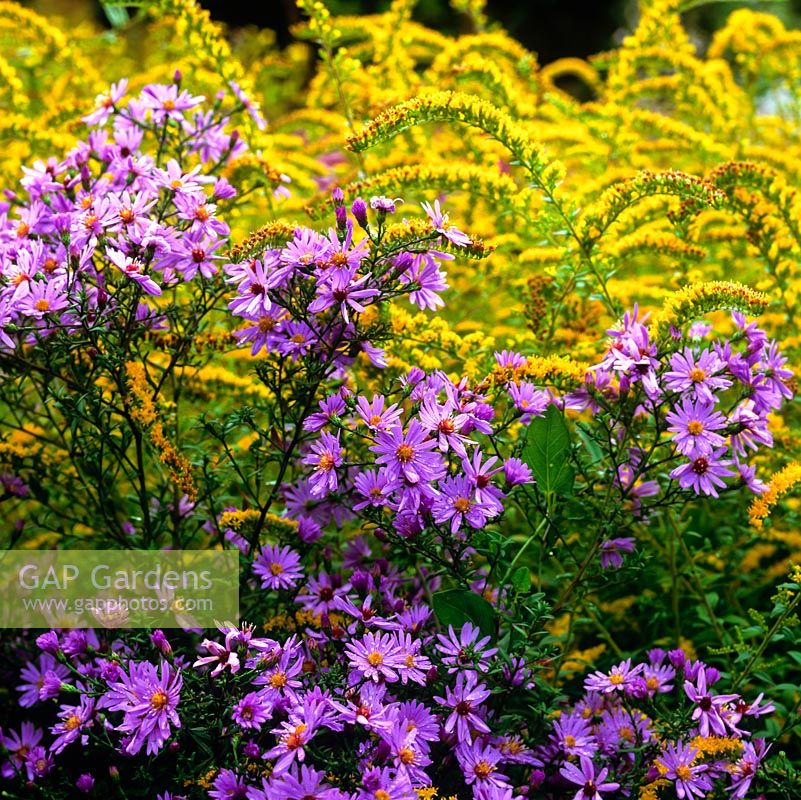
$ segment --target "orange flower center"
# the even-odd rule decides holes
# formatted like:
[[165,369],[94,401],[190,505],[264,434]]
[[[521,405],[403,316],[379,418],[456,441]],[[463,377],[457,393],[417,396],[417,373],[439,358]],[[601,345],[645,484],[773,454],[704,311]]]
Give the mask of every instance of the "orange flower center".
[[406,463],[410,462],[414,456],[414,450],[412,446],[404,443],[399,446],[396,451],[396,455],[399,461]]
[[383,657],[381,653],[377,651],[373,651],[367,655],[367,662],[372,666],[377,666],[383,663]]
[[163,690],[159,689],[151,695],[150,702],[152,708],[157,711],[163,710],[168,705],[168,696]]
[[698,436],[702,433],[704,429],[703,424],[699,421],[695,420],[691,420],[687,425],[687,429],[690,434],[694,436]]

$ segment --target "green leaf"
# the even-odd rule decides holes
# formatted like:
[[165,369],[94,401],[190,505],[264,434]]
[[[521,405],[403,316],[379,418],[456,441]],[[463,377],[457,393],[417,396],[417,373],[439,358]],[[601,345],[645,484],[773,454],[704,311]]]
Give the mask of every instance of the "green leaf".
[[528,591],[531,586],[531,576],[530,569],[526,566],[521,566],[516,569],[512,575],[510,580],[512,585],[517,591],[522,592]]
[[495,635],[495,613],[493,607],[480,595],[468,590],[460,589],[450,589],[435,593],[433,597],[433,608],[438,620],[445,626],[451,625],[457,630],[469,621],[478,627],[483,635]]
[[528,428],[521,458],[531,469],[540,490],[545,493],[554,493],[567,496],[572,493],[575,476],[569,461],[571,450],[570,435],[562,413],[551,404],[543,416],[533,419]]

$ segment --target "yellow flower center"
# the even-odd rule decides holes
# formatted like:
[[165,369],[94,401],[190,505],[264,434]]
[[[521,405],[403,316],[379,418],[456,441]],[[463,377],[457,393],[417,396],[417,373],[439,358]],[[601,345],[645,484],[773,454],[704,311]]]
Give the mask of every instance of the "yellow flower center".
[[80,727],[82,722],[79,716],[73,714],[66,719],[64,723],[64,729],[67,731],[72,731]]
[[464,514],[470,509],[471,504],[469,499],[464,497],[458,497],[453,501],[453,505],[457,512]]
[[707,377],[706,373],[703,369],[696,367],[689,372],[689,377],[692,382],[697,383],[704,381]]
[[367,661],[370,665],[374,667],[379,665],[383,663],[383,657],[381,653],[377,651],[373,651],[367,655]]
[[150,702],[152,708],[157,711],[164,709],[167,705],[168,701],[168,696],[163,690],[159,689],[151,695]]
[[694,436],[698,436],[702,433],[704,429],[703,424],[699,421],[695,420],[691,420],[687,425],[687,429],[690,434]]
[[414,454],[414,450],[412,446],[404,443],[399,446],[396,451],[396,455],[399,461],[403,463],[409,463],[413,458]]
[[43,298],[35,302],[35,309],[42,312],[47,312],[50,308],[50,302],[46,299]]
[[614,685],[619,685],[624,683],[625,679],[623,675],[619,673],[615,673],[610,676],[610,682]]
[[276,563],[272,563],[270,566],[271,573],[275,576],[281,575],[284,571],[283,565]]
[[691,780],[693,776],[692,771],[690,767],[686,765],[680,765],[675,770],[677,778],[683,781],[687,781]]
[[269,682],[272,688],[283,688],[287,683],[287,678],[285,674],[281,672],[276,672],[270,676]]

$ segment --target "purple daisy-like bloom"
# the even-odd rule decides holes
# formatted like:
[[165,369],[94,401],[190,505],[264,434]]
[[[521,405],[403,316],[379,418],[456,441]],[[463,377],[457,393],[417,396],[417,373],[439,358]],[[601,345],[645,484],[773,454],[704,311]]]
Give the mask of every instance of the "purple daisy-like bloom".
[[24,766],[26,755],[41,742],[43,734],[42,730],[35,727],[33,723],[25,721],[21,725],[19,733],[12,729],[0,730],[0,744],[4,749],[8,758],[0,767],[0,775],[7,779],[13,778]]
[[442,523],[450,522],[450,530],[452,534],[457,533],[464,523],[475,529],[483,528],[488,519],[497,514],[494,508],[484,503],[477,502],[475,485],[464,474],[442,479],[439,484],[439,494],[434,503],[432,512],[435,522]]
[[253,563],[253,571],[255,575],[261,578],[261,587],[272,589],[292,589],[303,577],[303,570],[300,564],[300,556],[287,546],[279,548],[276,544],[263,547],[259,555]]
[[249,797],[248,790],[248,786],[242,778],[233,771],[229,769],[222,769],[213,782],[212,787],[207,794],[214,800],[245,800]]
[[162,293],[162,289],[150,276],[146,274],[144,265],[137,260],[128,258],[120,251],[109,248],[107,248],[106,254],[110,261],[122,272],[129,278],[139,285],[146,294],[153,296],[160,296]]
[[726,487],[723,478],[735,475],[733,471],[727,468],[733,461],[722,458],[726,451],[726,447],[720,448],[705,456],[699,456],[691,461],[676,468],[670,473],[670,477],[679,480],[679,485],[684,489],[692,488],[696,494],[710,495],[716,498],[719,496],[716,489]]
[[675,782],[675,790],[679,800],[684,800],[685,798],[702,797],[712,788],[712,783],[706,773],[708,765],[702,764],[698,765],[694,764],[697,754],[696,749],[680,742],[674,744],[668,744],[660,755],[658,761],[664,771],[664,777]]
[[454,226],[449,224],[449,216],[441,210],[440,203],[438,199],[434,201],[433,207],[430,203],[422,202],[421,205],[431,221],[436,231],[438,232],[454,245],[459,246],[469,246],[471,243],[471,238]]
[[491,745],[483,745],[479,739],[474,742],[463,742],[456,749],[456,755],[466,783],[474,787],[474,797],[485,797],[484,790],[504,789],[510,786],[507,776],[498,770],[499,765],[505,760],[503,754],[495,747]]
[[726,427],[726,419],[722,413],[715,411],[714,404],[700,399],[694,402],[685,395],[679,405],[666,415],[666,419],[670,424],[668,431],[674,433],[673,439],[679,452],[690,458],[708,455],[725,443],[725,437],[715,432]]
[[370,300],[379,294],[379,290],[365,285],[371,278],[370,272],[356,279],[352,269],[344,272],[334,275],[330,283],[320,283],[317,290],[318,296],[308,307],[309,312],[316,314],[338,305],[343,319],[346,324],[350,322],[349,315],[349,309],[358,313],[364,313],[366,309],[365,302]]
[[460,672],[457,676],[454,688],[446,686],[445,691],[445,697],[435,697],[436,701],[446,707],[453,709],[444,723],[443,728],[446,733],[451,733],[455,730],[459,743],[472,742],[472,730],[482,733],[490,733],[490,728],[478,712],[481,705],[491,694],[483,683],[479,683],[475,672]]
[[524,463],[519,458],[514,457],[504,460],[504,473],[507,483],[511,486],[520,485],[533,482],[533,475],[530,467]]
[[[335,800],[341,797],[340,791],[331,787],[324,782],[326,771],[317,770],[305,765],[298,767],[294,764],[291,769],[273,781],[264,797],[268,800]],[[249,796],[252,800],[261,799],[261,793],[255,793]]]
[[385,702],[386,685],[369,682],[360,688],[357,700],[350,700],[344,704],[332,699],[329,704],[340,713],[340,721],[354,725],[362,725],[365,729],[377,732],[390,729],[396,721],[396,704]]
[[119,681],[112,682],[108,692],[101,698],[100,706],[115,711],[124,711],[124,718],[117,730],[130,734],[124,748],[125,752],[135,756],[145,745],[147,755],[156,754],[171,735],[171,725],[179,729],[182,725],[177,713],[183,676],[166,662],[162,662],[160,670],[148,662],[130,662],[127,673],[122,673]]
[[701,352],[697,359],[690,347],[686,347],[683,352],[673,354],[670,359],[671,371],[665,373],[664,378],[667,387],[676,392],[689,393],[691,397],[713,404],[717,402],[714,392],[731,386],[731,380],[718,374],[724,370],[726,365],[715,352],[707,349]]
[[314,466],[314,471],[310,477],[312,496],[323,497],[330,492],[336,491],[338,484],[336,468],[342,465],[342,451],[339,440],[338,432],[336,438],[326,431],[322,431],[320,440],[311,445],[311,453],[303,459],[303,463]]
[[58,663],[50,653],[45,652],[41,654],[37,660],[28,662],[21,670],[20,677],[23,682],[15,688],[22,693],[18,702],[21,707],[27,708],[32,706],[40,701],[40,693],[45,683],[46,676],[51,673],[63,680],[69,677],[70,673],[69,668],[63,664]]
[[574,796],[573,800],[602,800],[602,793],[613,792],[619,789],[620,783],[605,780],[609,770],[604,767],[598,773],[591,759],[585,756],[580,756],[580,767],[568,762],[560,770],[560,774],[567,780],[580,787]]
[[442,656],[442,663],[449,667],[448,672],[453,673],[467,669],[487,672],[492,658],[498,653],[498,648],[488,648],[491,639],[488,635],[482,637],[480,629],[469,622],[465,622],[458,634],[450,624],[447,635],[437,633],[437,641],[436,648]]
[[62,705],[58,715],[60,721],[50,729],[56,737],[50,746],[50,751],[55,754],[59,754],[70,744],[78,739],[83,732],[84,728],[91,724],[95,709],[95,702],[92,698],[81,696],[79,706]]
[[690,681],[684,681],[684,691],[688,698],[695,703],[696,707],[693,712],[692,719],[697,722],[699,731],[702,736],[707,737],[714,733],[720,736],[725,736],[727,732],[727,725],[722,713],[727,705],[733,701],[739,699],[739,695],[735,694],[719,695],[711,695],[708,691],[706,670],[702,668],[698,672],[695,684]]
[[384,468],[377,471],[373,470],[364,470],[357,475],[354,481],[355,492],[363,498],[354,503],[353,510],[358,511],[368,507],[382,507],[388,505],[392,493],[399,487],[398,479],[390,479]]
[[508,391],[516,409],[522,412],[521,420],[522,424],[528,424],[532,417],[538,417],[543,415],[551,400],[551,394],[546,390],[539,390],[533,384],[525,382],[508,384]]
[[598,745],[587,721],[582,716],[566,715],[554,722],[554,736],[558,746],[565,756],[578,756],[590,758],[598,751]]
[[359,640],[354,640],[347,644],[345,648],[351,669],[358,671],[364,678],[374,681],[381,681],[394,682],[399,679],[398,670],[405,662],[404,655],[398,646],[396,638],[391,633],[378,633],[368,632]]
[[311,576],[307,582],[306,590],[297,596],[296,601],[314,614],[328,614],[334,606],[335,597],[347,594],[349,586],[336,586],[330,576],[322,571],[317,578]]
[[234,705],[231,714],[232,720],[242,728],[260,730],[263,724],[271,718],[273,712],[274,704],[266,696],[264,692],[250,692]]
[[405,433],[399,425],[386,432],[378,432],[376,439],[376,443],[369,448],[378,455],[376,463],[384,465],[391,476],[402,477],[410,484],[435,481],[444,473],[444,463],[439,453],[431,452],[437,448],[437,442],[427,436],[427,432],[417,419],[412,419]]
[[623,553],[630,553],[634,551],[636,544],[636,540],[632,537],[621,537],[606,540],[601,544],[599,557],[602,569],[617,569],[621,567],[623,563]]
[[329,396],[318,403],[320,411],[309,415],[304,422],[303,428],[307,431],[318,431],[330,424],[344,413],[346,409],[345,401],[340,394],[336,393]]
[[393,404],[384,409],[385,399],[382,395],[374,395],[371,401],[367,401],[366,397],[358,396],[356,403],[356,410],[358,415],[371,430],[386,432],[397,426],[402,413],[397,404]]
[[605,694],[616,692],[627,692],[634,685],[635,679],[642,671],[644,665],[640,664],[632,668],[631,659],[627,659],[612,668],[608,674],[600,671],[596,671],[585,679],[584,688],[588,691],[595,691]]
[[756,739],[752,742],[745,742],[741,756],[729,769],[733,783],[728,788],[732,793],[733,800],[745,800],[751,785],[764,758],[770,748],[763,739]]

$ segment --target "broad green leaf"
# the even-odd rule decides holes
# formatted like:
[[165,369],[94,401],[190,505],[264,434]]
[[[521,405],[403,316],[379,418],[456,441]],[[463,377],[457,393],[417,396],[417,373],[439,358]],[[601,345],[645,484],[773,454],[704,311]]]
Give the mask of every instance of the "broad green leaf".
[[550,405],[544,415],[533,419],[528,428],[524,447],[522,453],[522,459],[531,469],[540,491],[547,493],[551,492],[566,496],[571,494],[575,476],[569,461],[571,448],[569,431],[561,412],[555,406]]
[[525,566],[520,566],[513,573],[510,580],[512,585],[516,590],[521,592],[528,591],[531,586],[531,573],[529,567]]
[[451,589],[435,593],[433,597],[433,607],[438,620],[445,626],[451,625],[457,630],[469,621],[478,627],[484,635],[494,636],[495,630],[495,613],[493,607],[480,595],[468,590],[460,589]]

